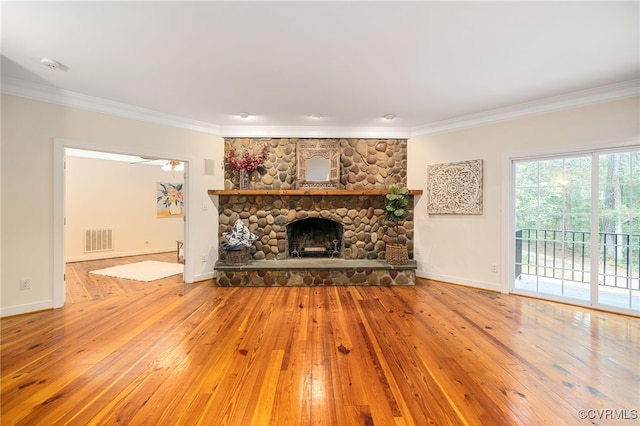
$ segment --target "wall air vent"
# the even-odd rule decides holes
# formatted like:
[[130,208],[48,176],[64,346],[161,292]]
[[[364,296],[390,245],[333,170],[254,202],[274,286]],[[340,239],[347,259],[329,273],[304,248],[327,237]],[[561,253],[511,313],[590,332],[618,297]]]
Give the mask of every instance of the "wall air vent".
[[90,229],[84,231],[84,252],[87,253],[105,251],[113,250],[112,229]]

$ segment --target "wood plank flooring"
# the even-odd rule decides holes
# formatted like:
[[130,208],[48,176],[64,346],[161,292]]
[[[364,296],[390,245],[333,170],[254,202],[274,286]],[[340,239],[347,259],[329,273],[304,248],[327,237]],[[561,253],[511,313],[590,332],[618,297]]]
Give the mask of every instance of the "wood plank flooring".
[[89,274],[90,271],[108,268],[113,266],[145,261],[157,261],[173,263],[177,263],[177,255],[174,251],[161,253],[126,257],[67,263],[66,268],[66,297],[65,304],[75,303],[83,301],[100,299],[114,295],[121,295],[144,290],[150,291],[161,286],[183,283],[183,278],[181,274],[150,282],[143,282],[125,279],[121,279],[105,276]]
[[121,286],[105,292],[87,286],[86,300],[55,310],[1,319],[1,425],[358,425],[439,425],[638,424],[640,385],[640,319],[420,279],[415,287],[294,287],[222,288],[209,281],[188,285],[178,282],[165,282],[125,292]]

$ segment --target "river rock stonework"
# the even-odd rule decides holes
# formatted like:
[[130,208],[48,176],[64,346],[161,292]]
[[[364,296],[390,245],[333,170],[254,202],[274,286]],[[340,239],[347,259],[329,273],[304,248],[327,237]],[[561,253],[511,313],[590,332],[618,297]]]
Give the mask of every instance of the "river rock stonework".
[[253,286],[321,286],[354,285],[384,286],[397,285],[413,285],[415,281],[415,270],[411,269],[401,270],[376,270],[364,268],[356,268],[349,270],[319,270],[297,271],[281,270],[239,271],[218,270],[217,282],[220,287]]
[[[340,145],[341,166],[340,183],[342,189],[384,189],[393,184],[407,184],[407,139],[359,139],[337,138],[335,139],[322,139],[322,141],[338,141]],[[267,146],[266,158],[260,170],[251,173],[251,187],[255,189],[296,189],[296,145],[300,138],[225,138],[225,157],[232,148],[240,155],[244,152],[254,155],[258,154],[263,145]],[[238,172],[225,165],[225,189],[233,189],[238,187]],[[315,141],[320,139],[305,139],[303,140]]]
[[287,245],[286,224],[305,218],[323,218],[341,223],[343,227],[342,259],[384,259],[386,244],[391,242],[406,244],[411,258],[413,249],[413,196],[410,200],[411,213],[401,225],[388,229],[382,223],[384,196],[342,196],[328,195],[318,196],[284,195],[280,196],[270,195],[220,195],[219,200],[219,224],[218,235],[230,231],[237,219],[242,219],[252,233],[256,234],[258,239],[250,249],[251,258],[255,260],[283,260],[287,258]]
[[[409,258],[413,259],[413,216],[414,198],[410,196],[410,214],[401,225],[389,228],[382,224],[385,195],[297,195],[279,194],[235,195],[219,195],[218,202],[219,221],[218,235],[229,232],[239,218],[259,238],[250,248],[250,261],[260,261],[248,266],[232,266],[223,261],[216,268],[218,286],[399,285],[414,285],[416,262],[410,259],[410,265],[398,268],[384,262],[386,244],[391,243],[407,244]],[[407,172],[407,139],[322,139],[322,141],[338,141],[340,146],[340,175],[339,190],[362,190],[385,189],[394,184],[406,186]],[[251,174],[250,188],[257,190],[279,190],[296,189],[296,154],[297,138],[225,138],[225,157],[232,148],[241,156],[244,151],[255,157],[266,144],[266,157],[260,168]],[[319,262],[311,259],[309,267],[294,269],[289,262],[301,261],[290,258],[287,226],[301,220],[310,218],[320,218],[340,223],[341,229],[335,242],[340,241],[339,258],[328,268],[319,268]],[[225,166],[225,189],[238,189],[238,172]],[[219,259],[226,259],[220,248]],[[364,261],[364,266],[351,266]]]

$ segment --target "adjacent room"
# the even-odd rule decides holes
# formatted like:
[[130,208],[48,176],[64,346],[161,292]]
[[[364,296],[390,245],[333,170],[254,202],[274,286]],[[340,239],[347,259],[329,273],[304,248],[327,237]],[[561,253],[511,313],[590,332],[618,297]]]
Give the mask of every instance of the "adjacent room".
[[[182,162],[68,148],[65,152],[64,183],[64,208],[65,224],[64,229],[66,273],[65,303],[74,303],[143,288],[160,279],[174,276],[181,281],[184,261],[184,166]],[[114,280],[110,278],[128,278],[125,280]]]
[[636,1],[508,2],[373,1],[1,2],[0,289],[0,420],[1,424],[426,425],[636,424],[640,413],[640,3]]

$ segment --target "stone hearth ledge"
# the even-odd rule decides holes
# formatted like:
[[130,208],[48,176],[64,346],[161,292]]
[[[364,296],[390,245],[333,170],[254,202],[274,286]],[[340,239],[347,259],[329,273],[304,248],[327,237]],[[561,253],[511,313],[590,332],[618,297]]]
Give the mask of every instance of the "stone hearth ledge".
[[241,265],[230,265],[223,261],[218,261],[214,268],[217,272],[217,284],[222,287],[237,286],[321,286],[344,285],[414,285],[417,262],[412,259],[405,265],[392,265],[382,260],[365,260],[301,258],[302,259],[272,260],[253,260]]
[[230,270],[234,271],[253,270],[308,270],[312,269],[321,270],[333,270],[348,269],[397,270],[417,269],[417,262],[411,258],[406,265],[392,265],[383,260],[371,260],[322,258],[321,259],[311,257],[307,258],[280,260],[251,260],[244,264],[238,265],[231,265],[222,260],[217,261],[214,269],[219,270]]

